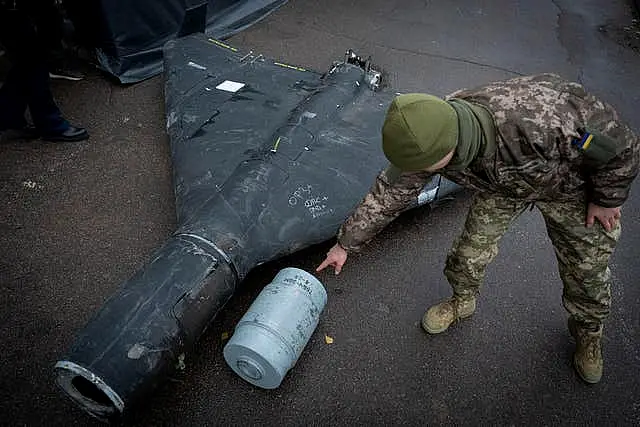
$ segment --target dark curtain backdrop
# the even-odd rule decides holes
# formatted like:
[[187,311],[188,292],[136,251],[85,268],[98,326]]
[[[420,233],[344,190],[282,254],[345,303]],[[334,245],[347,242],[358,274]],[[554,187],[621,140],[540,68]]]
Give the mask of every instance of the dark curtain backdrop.
[[73,23],[79,41],[88,47],[95,50],[101,68],[114,76],[122,83],[133,83],[150,77],[162,71],[162,48],[166,42],[180,36],[204,30],[207,35],[220,39],[227,38],[260,20],[278,7],[284,4],[287,0],[74,0],[66,0],[64,4],[69,18]]

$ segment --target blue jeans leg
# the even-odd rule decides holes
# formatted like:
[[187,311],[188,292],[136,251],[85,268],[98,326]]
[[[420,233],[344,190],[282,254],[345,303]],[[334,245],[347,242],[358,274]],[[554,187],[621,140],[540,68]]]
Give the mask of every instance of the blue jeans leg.
[[29,75],[29,80],[30,84],[26,91],[27,102],[34,124],[39,131],[44,134],[56,134],[61,133],[68,129],[70,125],[63,117],[53,98],[50,88],[49,73],[47,68],[43,63],[24,71]]

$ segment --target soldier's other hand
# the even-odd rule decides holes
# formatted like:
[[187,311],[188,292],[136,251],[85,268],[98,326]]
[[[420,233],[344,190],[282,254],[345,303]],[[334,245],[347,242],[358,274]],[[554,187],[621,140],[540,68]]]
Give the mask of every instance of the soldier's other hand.
[[335,270],[335,274],[338,275],[347,259],[347,253],[345,249],[337,243],[330,249],[325,260],[317,267],[316,272],[322,271],[324,269],[329,266],[333,266]]
[[588,227],[592,227],[596,218],[602,224],[606,231],[610,231],[615,227],[621,216],[621,211],[620,207],[610,208],[600,206],[593,203],[589,203],[587,211],[586,226]]

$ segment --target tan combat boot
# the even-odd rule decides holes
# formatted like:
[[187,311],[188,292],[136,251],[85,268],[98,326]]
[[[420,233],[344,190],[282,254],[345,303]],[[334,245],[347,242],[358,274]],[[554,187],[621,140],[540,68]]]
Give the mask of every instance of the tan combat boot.
[[600,325],[596,330],[590,330],[581,325],[571,316],[568,320],[569,331],[576,341],[576,348],[573,359],[574,366],[578,374],[585,382],[593,384],[599,382],[602,376],[603,368],[603,361],[601,349],[602,326]]
[[422,326],[425,331],[431,334],[437,334],[443,332],[456,320],[466,318],[472,315],[476,308],[476,297],[464,297],[454,296],[431,307],[425,314],[422,319]]

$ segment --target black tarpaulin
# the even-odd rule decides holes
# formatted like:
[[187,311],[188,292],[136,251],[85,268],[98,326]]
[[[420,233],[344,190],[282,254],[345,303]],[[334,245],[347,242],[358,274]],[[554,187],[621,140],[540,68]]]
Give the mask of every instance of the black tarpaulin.
[[252,25],[286,2],[286,0],[90,0],[66,0],[65,6],[81,41],[88,46],[95,50],[100,67],[123,83],[133,83],[153,76],[162,71],[162,48],[166,42],[175,38],[205,29],[206,34],[217,39],[224,39]]

